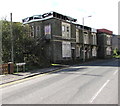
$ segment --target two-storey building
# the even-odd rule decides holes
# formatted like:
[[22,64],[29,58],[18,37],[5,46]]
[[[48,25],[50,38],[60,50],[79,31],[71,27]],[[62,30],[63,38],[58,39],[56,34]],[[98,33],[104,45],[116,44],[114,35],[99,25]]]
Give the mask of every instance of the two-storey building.
[[105,29],[98,29],[97,32],[98,41],[97,39],[98,43],[98,58],[111,58],[112,56],[112,36],[113,32],[109,30]]
[[97,45],[96,38],[96,31],[91,29],[90,27],[84,26],[84,33],[83,30],[83,26],[76,23],[77,21],[77,19],[72,18],[68,16],[64,15],[54,12],[50,12],[42,15],[37,15],[33,16],[23,19],[23,24],[28,24],[30,28],[30,36],[35,38],[36,39],[36,43],[40,43],[42,50],[42,52],[41,53],[38,49],[38,52],[40,52],[40,55],[52,63],[60,63],[65,62],[82,61],[83,59],[84,54],[85,56],[85,60],[95,58],[97,55],[96,50]]

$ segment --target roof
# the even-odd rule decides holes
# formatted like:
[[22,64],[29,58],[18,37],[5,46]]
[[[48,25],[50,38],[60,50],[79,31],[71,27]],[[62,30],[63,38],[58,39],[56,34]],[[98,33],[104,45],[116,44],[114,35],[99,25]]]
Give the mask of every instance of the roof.
[[108,34],[112,35],[113,33],[114,32],[107,29],[97,29],[97,32],[99,33],[101,33],[99,32]]
[[[84,26],[84,29],[92,31],[90,30],[93,28],[86,26]],[[83,29],[83,25],[77,24],[75,25],[81,29]]]
[[32,22],[37,21],[45,20],[46,19],[54,17],[57,18],[67,21],[71,22],[75,22],[78,20],[71,17],[57,13],[58,12],[52,12],[54,11],[46,13],[45,13],[41,15],[34,15],[30,17],[25,18],[22,20],[23,24]]

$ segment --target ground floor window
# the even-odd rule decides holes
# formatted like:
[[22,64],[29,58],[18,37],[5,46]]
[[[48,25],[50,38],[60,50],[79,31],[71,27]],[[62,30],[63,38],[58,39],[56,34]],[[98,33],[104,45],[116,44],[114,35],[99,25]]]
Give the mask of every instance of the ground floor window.
[[80,46],[78,44],[76,47],[76,57],[80,57]]
[[111,47],[107,47],[106,50],[106,55],[111,55]]
[[92,50],[92,56],[95,57],[97,56],[97,52],[96,47],[93,47]]
[[63,41],[62,44],[62,57],[71,57],[71,43],[66,41]]

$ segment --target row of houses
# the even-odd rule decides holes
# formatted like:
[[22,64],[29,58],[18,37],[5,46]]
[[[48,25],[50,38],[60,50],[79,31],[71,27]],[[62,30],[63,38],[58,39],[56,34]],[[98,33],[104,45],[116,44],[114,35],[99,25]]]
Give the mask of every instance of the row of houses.
[[23,19],[23,24],[28,24],[30,28],[30,36],[40,40],[38,40],[41,45],[43,52],[42,50],[42,55],[40,51],[40,55],[43,56],[43,53],[46,59],[52,63],[72,62],[73,61],[85,61],[97,58],[111,58],[112,52],[112,34],[113,32],[106,29],[95,29],[90,27],[77,24],[77,19],[75,19],[71,17],[57,13],[58,12],[50,12],[42,15],[36,15]]

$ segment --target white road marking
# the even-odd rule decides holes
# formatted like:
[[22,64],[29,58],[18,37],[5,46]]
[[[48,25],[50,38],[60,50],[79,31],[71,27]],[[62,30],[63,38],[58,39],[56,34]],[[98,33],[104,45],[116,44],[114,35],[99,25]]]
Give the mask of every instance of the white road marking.
[[119,71],[117,70],[112,74],[114,75]]
[[108,83],[110,80],[107,80],[104,84],[95,95],[91,98],[90,103],[92,103],[98,95]]

